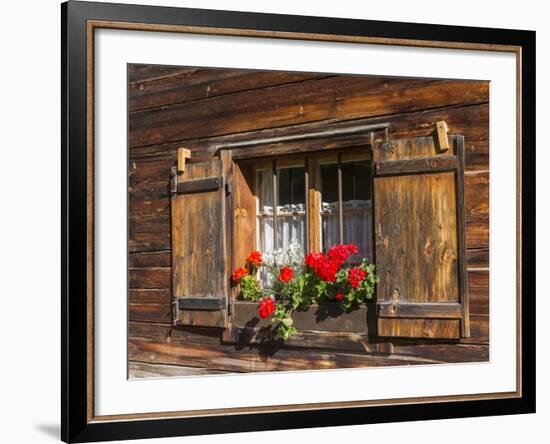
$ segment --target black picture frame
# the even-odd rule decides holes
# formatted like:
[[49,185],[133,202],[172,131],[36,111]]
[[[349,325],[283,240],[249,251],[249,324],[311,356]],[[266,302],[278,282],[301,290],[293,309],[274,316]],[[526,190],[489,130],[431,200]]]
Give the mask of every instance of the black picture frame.
[[[376,423],[531,413],[535,412],[535,32],[528,31],[297,16],[70,1],[61,5],[62,41],[62,123],[61,127],[62,141],[62,314],[61,435],[64,442],[82,442],[145,438]],[[186,26],[343,36],[366,36],[374,38],[468,43],[490,45],[511,45],[521,48],[521,114],[529,117],[521,119],[521,137],[519,141],[521,173],[521,289],[521,362],[521,396],[506,398],[354,407],[206,416],[97,421],[90,417],[89,376],[88,341],[93,333],[87,299],[88,279],[87,194],[88,190],[87,129],[87,24],[89,20]]]

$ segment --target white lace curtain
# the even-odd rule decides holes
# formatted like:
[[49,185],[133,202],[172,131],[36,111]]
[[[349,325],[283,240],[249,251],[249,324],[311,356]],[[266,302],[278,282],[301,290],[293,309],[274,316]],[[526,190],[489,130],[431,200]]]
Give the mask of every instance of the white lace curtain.
[[[305,244],[305,204],[277,206],[277,245],[274,247],[273,226],[273,189],[272,172],[268,170],[260,170],[258,174],[258,196],[259,200],[258,211],[258,239],[259,249],[263,252],[269,252],[280,249],[286,250],[290,243],[296,241],[302,246],[303,251],[307,251]],[[344,243],[355,243],[359,250],[359,257],[367,257],[372,260],[372,208],[370,200],[351,200],[343,202],[344,222]],[[321,215],[322,225],[322,246],[325,251],[333,245],[340,243],[339,237],[338,214],[338,202],[323,202]]]
[[303,251],[306,251],[305,244],[305,204],[277,206],[277,246],[274,245],[273,226],[273,191],[272,172],[267,170],[262,170],[258,172],[258,186],[259,190],[258,195],[259,200],[258,211],[258,233],[259,247],[262,252],[269,252],[280,249],[286,250],[291,242],[297,241],[301,246]]
[[[372,261],[372,206],[370,200],[351,200],[343,202],[343,233],[344,237],[343,242],[345,244],[353,243],[358,247],[359,253],[358,258],[368,257]],[[325,251],[333,245],[340,243],[339,234],[338,202],[322,202],[322,240],[323,250]]]

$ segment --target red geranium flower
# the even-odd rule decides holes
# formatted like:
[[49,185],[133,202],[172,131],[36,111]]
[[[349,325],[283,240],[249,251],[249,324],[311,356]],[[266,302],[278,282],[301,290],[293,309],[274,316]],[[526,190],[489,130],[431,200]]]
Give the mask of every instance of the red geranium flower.
[[348,279],[350,284],[352,288],[357,288],[362,280],[363,280],[367,273],[363,270],[358,267],[356,267],[349,270]]
[[346,245],[335,245],[329,249],[327,255],[330,261],[337,264],[338,266],[342,265],[346,261],[350,254]]
[[268,297],[263,298],[259,303],[258,308],[258,313],[261,318],[264,319],[268,318],[275,310],[275,303],[273,299],[273,298],[268,296]]
[[315,271],[318,276],[323,280],[329,282],[334,282],[336,279],[336,274],[338,270],[338,263],[329,260],[323,255],[317,262],[315,266]]
[[305,260],[305,264],[310,267],[314,269],[317,263],[317,262],[323,258],[325,258],[323,254],[319,252],[314,252],[307,255],[306,254]]
[[288,282],[293,278],[294,274],[294,273],[293,269],[287,266],[280,268],[280,273],[278,279],[283,282],[287,283]]
[[247,258],[247,262],[251,265],[255,267],[257,267],[261,265],[263,261],[261,252],[257,251],[252,251]]
[[341,301],[343,298],[343,294],[341,293],[336,293],[335,298],[337,299],[335,300]]
[[359,254],[358,247],[354,244],[347,244],[346,247],[349,253],[352,254],[356,255]]
[[245,267],[241,267],[234,270],[232,277],[233,282],[236,283],[237,283],[244,277],[248,274],[248,272]]

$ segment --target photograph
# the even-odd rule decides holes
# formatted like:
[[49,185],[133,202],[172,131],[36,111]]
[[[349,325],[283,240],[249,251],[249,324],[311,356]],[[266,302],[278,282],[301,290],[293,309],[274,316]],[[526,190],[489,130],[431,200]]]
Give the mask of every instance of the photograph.
[[450,79],[127,63],[127,186],[128,379],[161,378],[262,372],[284,372],[489,362],[489,182],[489,151],[490,81],[483,79]]

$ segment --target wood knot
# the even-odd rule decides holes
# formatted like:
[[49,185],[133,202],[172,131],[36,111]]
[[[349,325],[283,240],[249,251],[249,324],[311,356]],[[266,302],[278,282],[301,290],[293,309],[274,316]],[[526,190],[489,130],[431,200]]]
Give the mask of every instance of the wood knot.
[[398,287],[393,290],[392,297],[392,301],[394,304],[398,302],[399,300],[400,295]]
[[441,259],[443,263],[448,263],[452,262],[456,259],[456,255],[455,251],[445,248],[442,253]]
[[433,251],[433,243],[430,241],[428,241],[425,246],[424,249],[425,256],[426,255],[431,255]]

